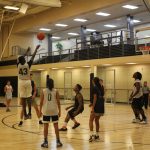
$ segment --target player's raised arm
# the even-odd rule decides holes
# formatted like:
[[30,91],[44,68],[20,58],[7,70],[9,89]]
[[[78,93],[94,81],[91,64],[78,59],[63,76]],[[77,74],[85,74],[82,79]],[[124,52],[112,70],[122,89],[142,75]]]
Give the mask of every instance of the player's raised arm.
[[37,45],[33,54],[31,58],[31,61],[33,61],[37,52],[38,48],[39,50],[40,45]]

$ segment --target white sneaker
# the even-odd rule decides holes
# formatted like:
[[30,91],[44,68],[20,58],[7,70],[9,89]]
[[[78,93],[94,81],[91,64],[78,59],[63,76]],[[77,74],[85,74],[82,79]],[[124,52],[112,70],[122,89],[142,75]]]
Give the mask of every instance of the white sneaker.
[[148,124],[147,119],[143,120],[139,123],[142,124],[147,124],[147,122]]
[[140,119],[136,119],[136,118],[132,120],[132,123],[140,123]]

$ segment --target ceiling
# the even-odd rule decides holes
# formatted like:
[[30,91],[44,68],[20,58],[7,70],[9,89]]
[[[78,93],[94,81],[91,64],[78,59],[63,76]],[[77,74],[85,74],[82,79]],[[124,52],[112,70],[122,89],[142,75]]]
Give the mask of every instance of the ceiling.
[[[17,19],[23,17],[27,15],[32,15],[38,13],[39,13],[46,10],[51,8],[52,7],[61,7],[61,1],[59,0],[0,0],[0,15],[1,17],[4,16],[3,20],[4,22],[8,21],[6,22],[13,20],[15,18]],[[15,11],[4,9],[4,6],[8,5],[10,6],[14,6],[20,8],[21,8],[22,4],[22,3],[27,4],[28,7],[27,10],[26,14],[21,14],[20,12],[16,11]],[[62,2],[64,2],[63,0]]]
[[[52,30],[49,32],[45,32],[54,35],[52,36],[57,36],[62,38],[62,39],[71,37],[66,33],[71,32],[81,33],[80,32],[80,25],[84,25],[88,28],[103,32],[108,31],[113,29],[103,26],[106,24],[112,24],[118,26],[112,30],[117,29],[125,28],[127,23],[126,20],[126,15],[130,14],[130,15],[134,16],[134,19],[142,21],[139,23],[134,24],[136,25],[150,23],[150,13],[147,9],[143,1],[145,0],[143,0],[131,0],[124,3],[122,3],[105,8],[101,9],[94,10],[87,13],[78,15],[71,18],[67,18],[58,22],[54,22],[52,23],[50,22],[41,26],[35,26],[34,24],[34,27],[26,30],[25,32],[35,32],[35,33],[39,32],[39,28],[49,28]],[[51,7],[60,7],[66,4],[67,3],[71,2],[71,0],[0,0],[0,16],[2,17],[4,11],[4,23],[10,21],[15,18],[17,19],[29,15],[33,15],[39,13],[48,9],[51,9]],[[5,13],[3,7],[6,5],[11,5],[16,6],[20,8],[22,3],[22,2],[27,4],[29,6],[26,14],[24,15],[20,14],[19,12],[13,11],[6,11],[5,9]],[[125,5],[127,4],[134,5],[139,7],[138,9],[132,10],[126,9],[121,6]],[[105,17],[101,16],[97,16],[96,13],[100,11],[111,14],[110,16]],[[72,20],[75,18],[80,18],[87,19],[88,21],[84,23],[76,22]],[[69,25],[66,27],[56,27],[55,24],[57,23],[63,23]],[[146,0],[145,1],[150,7],[150,0]]]
[[[80,27],[81,25],[85,25],[86,27],[91,29],[95,29],[98,31],[104,31],[102,32],[108,31],[113,29],[103,26],[106,24],[112,24],[118,26],[112,30],[117,29],[125,28],[127,24],[126,20],[126,16],[129,14],[134,16],[134,19],[142,21],[134,24],[136,25],[148,23],[150,23],[150,12],[148,12],[148,11],[142,0],[133,0],[125,3],[119,4],[109,7],[84,14],[79,15],[72,18],[68,18],[59,22],[57,22],[46,24],[42,26],[38,26],[33,28],[29,30],[26,31],[29,32],[39,32],[39,28],[49,28],[52,30],[49,32],[45,32],[51,34],[54,36],[60,37],[64,39],[70,37],[67,33],[70,32],[75,32],[80,34]],[[138,9],[132,10],[123,8],[122,6],[127,4],[130,5],[134,5],[139,7]],[[97,16],[96,13],[100,11],[103,12],[105,12],[111,14],[110,16],[105,17],[101,16]],[[76,22],[72,20],[75,18],[80,18],[87,19],[88,21],[84,23]],[[66,27],[56,27],[55,25],[57,23],[61,23],[69,25]]]

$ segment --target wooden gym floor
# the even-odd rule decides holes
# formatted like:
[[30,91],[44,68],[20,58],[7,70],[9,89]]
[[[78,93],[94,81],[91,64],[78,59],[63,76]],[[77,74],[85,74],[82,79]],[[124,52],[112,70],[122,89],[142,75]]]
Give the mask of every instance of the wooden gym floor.
[[[68,131],[60,133],[61,140],[63,144],[63,147],[57,149],[64,150],[150,150],[150,122],[146,125],[136,124],[131,123],[133,116],[132,109],[131,111],[130,105],[112,104],[106,104],[106,112],[104,116],[100,120],[100,142],[94,142],[90,143],[88,142],[89,134],[89,130],[88,123],[90,111],[88,105],[89,104],[85,104],[85,110],[82,114],[77,117],[77,119],[81,124],[81,126],[74,130],[70,129],[73,125],[72,121],[69,122],[68,127]],[[32,112],[32,119],[24,121],[23,127],[18,127],[19,115],[21,108],[17,106],[17,101],[15,98],[12,103],[11,112],[5,112],[5,108],[0,108],[0,150],[40,150],[42,149],[40,145],[43,141],[43,125],[38,125],[38,121],[33,107]],[[48,149],[52,150],[56,150],[55,141],[55,137],[54,130],[52,125],[50,125],[49,130],[49,138],[48,136],[49,143],[49,147]],[[63,123],[64,118],[66,114],[65,107],[69,104],[63,102],[62,107],[62,114],[59,124],[60,128]],[[146,112],[147,116],[150,121],[150,107]]]

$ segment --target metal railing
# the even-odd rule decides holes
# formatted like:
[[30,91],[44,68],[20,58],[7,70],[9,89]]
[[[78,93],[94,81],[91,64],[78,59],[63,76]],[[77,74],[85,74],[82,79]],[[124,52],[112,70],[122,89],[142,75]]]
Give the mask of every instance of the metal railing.
[[[105,102],[108,103],[125,103],[129,104],[129,98],[132,90],[130,89],[105,89]],[[74,94],[73,88],[65,88],[67,89],[61,88],[55,88],[59,91],[60,97],[60,99],[65,100],[73,100],[74,98],[75,92]],[[81,92],[83,94],[84,100],[89,101],[90,99],[90,88],[83,88]],[[41,88],[43,87],[38,87],[37,90],[38,95],[36,96],[40,96],[40,91],[45,87]],[[72,94],[72,98],[71,96]]]

